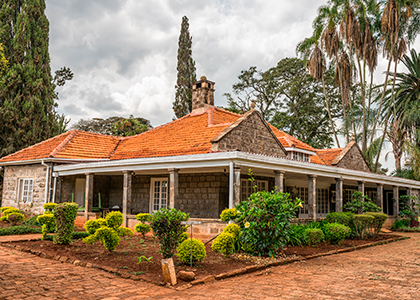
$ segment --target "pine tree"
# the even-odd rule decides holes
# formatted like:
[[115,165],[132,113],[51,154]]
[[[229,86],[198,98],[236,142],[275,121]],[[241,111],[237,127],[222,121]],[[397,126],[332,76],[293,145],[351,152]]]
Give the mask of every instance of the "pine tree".
[[188,19],[185,15],[182,19],[181,30],[178,43],[177,70],[177,84],[175,85],[176,91],[175,101],[173,103],[173,109],[177,118],[179,118],[191,112],[192,106],[192,86],[196,79],[196,72],[195,63],[192,57],[192,39],[189,33],[189,26]]
[[52,77],[50,67],[50,60],[48,48],[49,44],[49,23],[45,15],[45,0],[5,0],[0,11],[0,40],[3,44],[4,54],[9,61],[9,67],[3,78],[4,85],[0,85],[0,157],[34,144],[57,134],[60,129],[59,121],[63,122],[63,116],[58,115],[55,110],[57,95],[54,90],[57,85],[62,85],[65,80],[72,79],[73,75],[70,70],[65,68],[56,72],[56,77]]

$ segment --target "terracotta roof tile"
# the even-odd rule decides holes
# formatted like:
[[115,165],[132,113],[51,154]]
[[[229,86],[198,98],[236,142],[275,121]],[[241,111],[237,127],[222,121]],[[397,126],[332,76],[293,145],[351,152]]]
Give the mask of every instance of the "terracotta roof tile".
[[285,148],[293,147],[305,150],[316,152],[316,149],[303,142],[292,136],[283,131],[278,129],[272,125],[270,123],[269,125],[271,129],[282,144]]
[[[324,149],[316,150],[317,153],[320,158],[327,165],[331,166],[333,161],[338,157],[343,150],[343,148],[334,148],[332,149]],[[311,161],[313,161],[312,158],[311,156]]]

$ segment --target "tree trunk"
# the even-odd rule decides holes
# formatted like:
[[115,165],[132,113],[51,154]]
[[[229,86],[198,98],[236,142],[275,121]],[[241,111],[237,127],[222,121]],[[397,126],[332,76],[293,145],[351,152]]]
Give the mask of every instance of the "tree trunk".
[[361,85],[361,89],[362,107],[363,112],[362,123],[362,152],[365,152],[367,148],[366,135],[365,136],[366,130],[366,115],[365,102],[364,83],[364,79],[362,75],[362,71],[360,62],[357,52],[356,55],[357,61],[358,63],[359,73]]
[[325,82],[323,74],[322,75],[323,91],[324,93],[326,104],[327,109],[330,122],[332,129],[336,142],[338,148],[340,148],[340,146],[339,142],[335,129],[334,123],[331,116],[330,108],[329,103],[327,97],[325,86]]

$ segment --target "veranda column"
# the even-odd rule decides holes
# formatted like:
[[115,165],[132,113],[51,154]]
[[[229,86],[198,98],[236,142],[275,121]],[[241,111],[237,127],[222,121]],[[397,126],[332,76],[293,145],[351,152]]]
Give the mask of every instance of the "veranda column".
[[399,210],[399,186],[393,186],[393,214],[394,216],[398,216]]
[[124,221],[123,225],[127,227],[128,224],[127,215],[129,212],[129,208],[131,207],[132,195],[132,172],[124,169],[123,174],[123,213]]
[[316,214],[317,210],[316,201],[317,196],[316,193],[317,190],[316,185],[316,175],[308,175],[308,217],[311,219],[316,220]]
[[381,208],[381,212],[383,212],[384,211],[383,206],[383,184],[379,184],[378,182],[377,187],[377,196],[376,205],[380,207]]
[[277,192],[284,192],[284,177],[285,171],[279,170],[278,171],[274,171],[275,175],[275,185],[277,189]]
[[341,178],[336,178],[336,212],[342,212],[343,208],[343,179]]
[[178,176],[179,169],[171,168],[169,170],[168,168],[169,174],[169,186],[170,184],[169,193],[169,207],[174,208],[178,208],[179,187],[179,183]]
[[86,178],[85,197],[85,210],[84,214],[85,220],[86,222],[88,219],[88,213],[91,212],[92,212],[93,200],[94,190],[93,192],[94,187],[93,182],[94,184],[94,174],[92,173],[86,173]]
[[233,182],[233,206],[237,205],[240,201],[241,191],[241,181],[240,177],[241,173],[241,165],[237,164],[234,164],[234,168],[233,177],[234,175]]

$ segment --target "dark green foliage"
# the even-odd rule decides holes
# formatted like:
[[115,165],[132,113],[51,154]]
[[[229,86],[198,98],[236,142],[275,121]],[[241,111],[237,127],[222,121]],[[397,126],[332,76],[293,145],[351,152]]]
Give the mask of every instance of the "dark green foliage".
[[190,36],[188,19],[185,15],[182,19],[181,30],[178,43],[177,70],[177,77],[175,101],[173,103],[173,109],[177,119],[191,112],[192,108],[192,86],[196,79],[196,72],[195,63],[192,57],[192,39]]
[[151,125],[149,120],[139,117],[135,118],[131,115],[130,118],[126,119],[122,117],[110,117],[106,119],[98,118],[87,119],[83,119],[79,120],[76,124],[72,126],[72,129],[76,129],[90,132],[94,132],[109,135],[122,135],[123,132],[126,132],[121,128],[112,128],[118,123],[125,124],[125,122],[129,122],[130,120],[134,120],[131,126],[127,124],[127,127],[131,128],[134,124],[135,128],[142,128],[146,130],[153,128]]
[[405,227],[409,227],[410,225],[410,221],[406,219],[396,219],[391,228],[392,230],[401,229]]
[[117,122],[112,125],[111,129],[111,133],[116,136],[131,136],[139,134],[148,130],[149,130],[150,127],[144,124],[136,118],[133,117],[133,115],[129,115],[131,116],[127,119],[122,120]]
[[105,218],[105,223],[106,221],[107,226],[115,230],[122,225],[124,219],[123,216],[124,215],[120,212],[115,211],[108,213]]
[[[72,235],[72,240],[82,239],[90,235],[86,232],[80,231],[74,231]],[[48,240],[53,241],[53,235],[46,235],[45,240]]]
[[417,222],[420,215],[420,205],[415,202],[418,202],[418,197],[403,195],[401,195],[399,200],[400,208],[398,216],[405,218],[404,217]]
[[301,203],[300,200],[292,200],[288,193],[263,191],[251,194],[248,201],[241,201],[235,208],[240,213],[236,219],[236,223],[241,227],[241,243],[247,245],[248,248],[254,251],[253,255],[262,255],[275,256],[278,249],[284,247],[289,240],[289,236],[291,232],[290,221],[295,217],[296,211]]
[[322,230],[321,229],[313,228],[307,228],[304,232],[304,238],[307,244],[310,245],[316,245],[324,241],[325,240],[325,236]]
[[103,226],[103,227],[98,228],[93,235],[89,235],[89,236],[83,239],[83,242],[88,244],[92,244],[97,241],[99,241],[104,245],[107,250],[111,252],[115,250],[115,249],[119,244],[120,239],[118,234],[116,230],[112,229],[113,228]]
[[344,207],[347,211],[357,214],[357,213],[374,212],[378,212],[382,209],[375,204],[374,204],[371,199],[367,196],[358,191],[355,191],[353,195],[353,201],[345,204]]
[[45,239],[46,235],[54,229],[56,228],[56,224],[54,215],[52,212],[46,211],[43,215],[39,215],[37,219],[38,222],[42,224],[42,232],[43,236],[42,236],[41,240]]
[[214,252],[221,253],[226,257],[232,254],[234,250],[235,237],[233,234],[223,231],[214,241],[211,247]]
[[355,214],[351,212],[332,212],[327,215],[325,220],[329,223],[338,223],[349,227],[352,228],[352,216]]
[[[197,239],[192,239],[192,263],[201,262],[205,259],[206,255],[206,251],[203,242]],[[182,261],[187,264],[189,264],[191,260],[191,240],[187,239],[180,244],[177,249],[177,255],[181,261]]]
[[54,244],[70,244],[73,231],[74,227],[74,223],[77,213],[78,205],[75,203],[69,203],[65,202],[60,204],[56,207],[54,211],[54,215],[56,223],[56,228],[57,226],[56,232],[54,236]]
[[3,44],[4,54],[9,61],[9,67],[3,78],[4,84],[0,84],[0,156],[11,153],[46,139],[62,132],[66,122],[63,117],[57,114],[55,101],[58,97],[54,90],[57,85],[63,85],[66,80],[70,80],[74,76],[69,69],[61,69],[53,79],[50,68],[50,59],[48,50],[49,44],[49,23],[45,15],[45,0],[27,0],[23,1],[11,0],[4,0],[0,9],[0,40]]
[[32,234],[33,233],[41,233],[41,229],[39,228],[34,228],[24,225],[18,225],[20,226],[16,226],[5,228],[0,229],[0,236],[9,235]]
[[344,225],[336,223],[329,223],[324,226],[324,232],[326,239],[332,243],[333,244],[339,244],[350,235],[351,231],[350,228]]
[[307,228],[305,225],[292,224],[290,230],[288,241],[288,245],[295,246],[301,246],[306,244],[304,233]]
[[162,208],[153,214],[151,220],[150,225],[153,231],[154,236],[158,239],[160,246],[160,251],[162,255],[163,259],[171,258],[174,254],[179,242],[180,236],[186,231],[186,227],[180,223],[183,221],[187,221],[189,218],[189,214],[180,211],[172,208]]
[[369,229],[372,228],[374,217],[370,215],[366,214],[361,215],[357,214],[356,213],[353,217],[354,231],[357,238],[361,238],[362,239],[366,237],[366,236],[370,234]]
[[39,215],[35,215],[30,218],[25,219],[22,223],[22,225],[35,226],[41,227],[42,225],[43,224],[39,223],[37,219]]
[[382,228],[383,224],[384,224],[388,217],[386,214],[378,212],[366,212],[365,215],[369,215],[373,217],[374,219],[372,223],[372,228],[371,233],[373,237],[377,237],[379,233]]
[[221,221],[227,222],[233,220],[235,220],[238,216],[239,215],[238,211],[234,208],[230,209],[224,209],[221,214],[220,217]]
[[135,232],[141,233],[144,239],[147,233],[151,231],[151,229],[150,225],[139,222],[139,223],[136,224],[134,228]]

